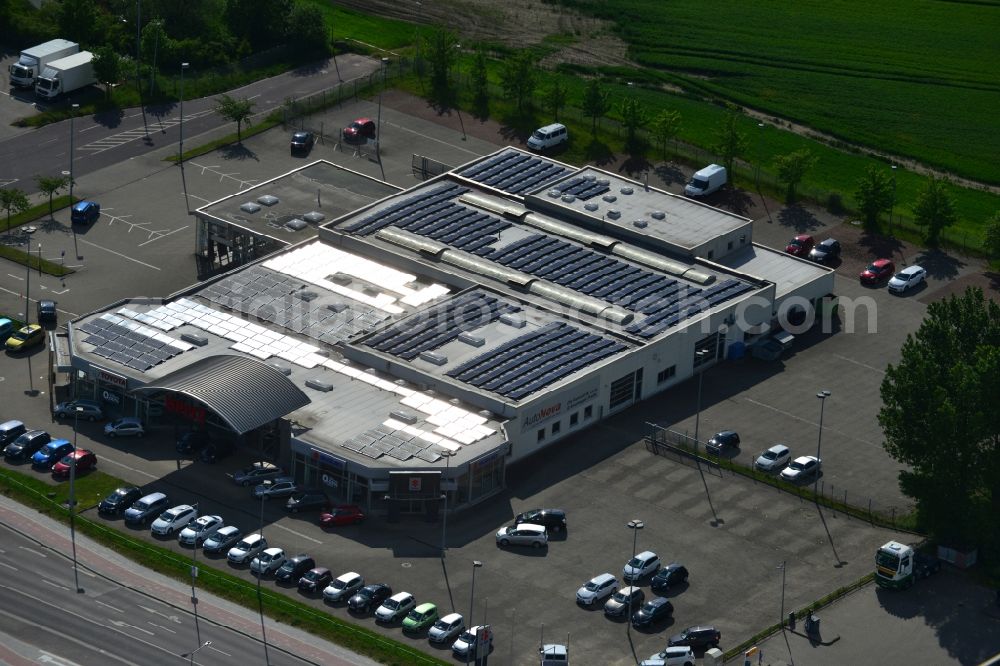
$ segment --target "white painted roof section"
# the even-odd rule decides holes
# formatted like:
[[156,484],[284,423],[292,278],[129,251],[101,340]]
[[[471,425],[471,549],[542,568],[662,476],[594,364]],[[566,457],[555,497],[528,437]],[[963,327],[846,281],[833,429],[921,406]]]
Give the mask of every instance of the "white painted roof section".
[[803,286],[829,274],[831,270],[820,265],[765,246],[755,244],[721,258],[718,263],[752,276],[775,283],[775,299],[780,298],[793,292]]

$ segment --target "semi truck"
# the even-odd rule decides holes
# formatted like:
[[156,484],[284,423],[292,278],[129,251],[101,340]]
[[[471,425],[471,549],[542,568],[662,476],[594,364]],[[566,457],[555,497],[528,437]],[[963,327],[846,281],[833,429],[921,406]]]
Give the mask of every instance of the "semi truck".
[[13,87],[24,88],[30,88],[34,86],[37,78],[47,64],[79,52],[79,44],[65,39],[55,39],[24,50],[20,54],[19,60],[9,66],[10,83]]
[[911,546],[894,541],[889,541],[879,548],[875,557],[875,579],[878,586],[888,588],[910,588],[916,580],[926,578],[941,570],[941,559],[926,555],[917,551]]
[[37,79],[35,89],[36,97],[51,100],[79,89],[96,83],[93,67],[93,54],[88,51],[83,51],[49,63],[44,69]]

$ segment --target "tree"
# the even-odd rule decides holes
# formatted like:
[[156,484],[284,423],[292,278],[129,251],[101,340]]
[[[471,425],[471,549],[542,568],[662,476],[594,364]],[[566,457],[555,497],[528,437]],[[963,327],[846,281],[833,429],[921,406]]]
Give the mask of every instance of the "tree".
[[12,213],[19,214],[29,209],[30,203],[25,192],[16,188],[0,188],[0,208],[6,211],[7,217],[7,234],[10,235],[10,221]]
[[122,60],[118,53],[112,48],[108,46],[103,46],[94,49],[93,64],[94,75],[98,82],[105,86],[106,98],[110,99],[112,87],[120,81],[123,77],[123,65]]
[[565,107],[567,99],[568,91],[566,84],[562,77],[558,76],[551,80],[549,84],[543,92],[543,108],[552,115],[554,121],[558,121],[560,111]]
[[253,109],[255,103],[245,97],[239,100],[232,98],[227,94],[223,94],[216,102],[215,111],[223,118],[237,123],[238,142],[242,143],[241,132],[242,126],[244,123],[250,126],[252,121]]
[[35,175],[35,181],[40,191],[44,194],[48,195],[49,201],[49,212],[51,217],[53,213],[53,197],[57,192],[65,187],[69,185],[70,180],[69,176],[47,176]]
[[504,63],[500,73],[501,83],[506,98],[514,102],[519,115],[525,111],[526,106],[530,108],[532,96],[537,86],[537,74],[535,58],[530,51],[522,50],[512,57],[508,58]]
[[451,108],[454,101],[454,92],[451,81],[451,72],[455,64],[458,43],[456,33],[439,26],[432,30],[428,39],[426,51],[431,68],[431,97],[433,102],[443,108]]
[[818,158],[812,155],[808,149],[802,149],[785,155],[778,156],[775,161],[778,179],[786,184],[786,200],[789,204],[794,200],[797,185],[801,182],[805,175],[816,163]]
[[97,27],[99,11],[95,0],[62,0],[58,5],[58,21],[59,35],[64,38],[87,45],[95,42],[102,43],[104,38],[96,39],[98,35]]
[[647,112],[640,101],[635,96],[630,96],[625,98],[621,101],[619,109],[626,132],[626,146],[631,149],[636,147],[637,134],[638,130],[644,127],[648,122],[649,117]]
[[473,103],[476,115],[483,119],[489,116],[489,100],[488,79],[487,58],[485,50],[478,48],[475,53],[473,60],[472,71]]
[[1000,211],[996,211],[993,215],[987,222],[985,230],[984,245],[990,257],[996,258],[1000,256]]
[[287,19],[291,13],[293,4],[292,0],[226,0],[225,19],[237,41],[246,40],[253,53],[261,51],[281,42],[287,33]]
[[874,165],[870,165],[866,170],[864,175],[859,179],[857,189],[854,194],[865,228],[872,229],[877,227],[879,217],[882,212],[890,209],[894,205],[892,181],[885,170]]
[[728,110],[719,129],[716,151],[720,154],[721,160],[726,168],[730,182],[734,181],[733,165],[735,160],[745,152],[747,147],[747,137],[739,128],[739,122],[741,115],[739,108],[733,105],[729,105]]
[[287,39],[289,43],[294,43],[310,54],[323,55],[328,55],[330,51],[330,34],[322,12],[316,5],[299,2],[295,2],[287,19]]
[[596,78],[592,78],[588,82],[585,88],[582,103],[582,108],[586,116],[592,119],[592,137],[596,139],[597,124],[599,119],[605,115],[610,107],[609,94],[602,86],[600,80]]
[[917,332],[907,336],[898,365],[889,365],[880,389],[883,405],[877,417],[885,435],[884,449],[896,460],[910,467],[899,474],[901,491],[916,500],[920,523],[937,539],[952,544],[977,544],[994,553],[1000,544],[1000,484],[1000,412],[995,401],[1000,394],[1000,304],[985,298],[980,288],[969,288],[962,295],[931,303]]
[[941,231],[945,228],[954,224],[957,219],[953,200],[947,189],[948,181],[935,177],[931,177],[920,190],[914,210],[916,223],[926,228],[925,238],[927,243],[932,246],[937,246]]
[[663,159],[666,159],[666,146],[669,141],[676,138],[679,133],[681,125],[681,116],[679,112],[675,110],[663,110],[655,116],[651,124],[651,128],[654,139],[661,147]]

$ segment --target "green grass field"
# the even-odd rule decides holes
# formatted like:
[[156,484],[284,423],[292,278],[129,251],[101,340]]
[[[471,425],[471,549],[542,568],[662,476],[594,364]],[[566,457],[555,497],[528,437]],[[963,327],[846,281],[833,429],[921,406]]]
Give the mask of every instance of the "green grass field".
[[770,2],[669,0],[557,0],[562,4],[613,22],[630,47],[632,59],[689,90],[720,97],[802,123],[845,140],[914,159],[969,178],[1000,184],[1000,113],[1000,68],[995,66],[1000,48],[1000,1],[889,0],[862,4],[849,0],[779,0]]

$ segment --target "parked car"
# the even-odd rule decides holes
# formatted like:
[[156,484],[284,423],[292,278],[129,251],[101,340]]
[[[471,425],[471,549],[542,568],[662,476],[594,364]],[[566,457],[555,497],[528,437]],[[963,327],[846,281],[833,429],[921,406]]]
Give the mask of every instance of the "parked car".
[[568,141],[568,132],[566,126],[560,123],[554,123],[539,128],[534,131],[526,142],[527,147],[534,151],[541,151],[561,145]]
[[376,126],[374,121],[369,118],[358,118],[343,129],[342,137],[345,142],[352,143],[360,143],[376,137]]
[[640,666],[695,666],[695,656],[691,647],[687,646],[670,646],[659,652],[640,662]]
[[71,210],[71,223],[91,224],[100,218],[100,204],[96,202],[83,200],[76,203]]
[[4,448],[4,452],[5,458],[12,462],[19,462],[28,460],[40,449],[51,441],[50,433],[40,430],[25,431]]
[[537,549],[547,545],[548,539],[547,533],[544,526],[527,523],[520,524],[502,528],[495,534],[497,546],[506,547],[511,545],[530,546]]
[[37,315],[37,320],[39,323],[46,322],[56,323],[58,317],[57,312],[57,305],[55,301],[46,299],[38,300],[36,313]]
[[347,572],[334,579],[327,585],[323,591],[324,600],[331,602],[337,602],[350,599],[354,594],[364,586],[364,580],[362,576],[355,572]]
[[659,592],[668,590],[682,584],[687,581],[689,574],[685,566],[677,562],[673,562],[661,568],[651,580],[651,590]]
[[235,443],[227,439],[216,439],[207,444],[201,451],[198,458],[204,463],[212,464],[233,454],[236,449]]
[[322,527],[327,527],[359,524],[365,519],[365,515],[359,506],[353,505],[340,505],[335,507],[330,511],[321,514],[319,522]]
[[114,438],[120,436],[128,436],[143,437],[145,433],[144,427],[139,419],[134,417],[123,417],[115,420],[105,425],[104,430],[104,434],[110,438]]
[[719,455],[724,451],[730,451],[738,448],[740,444],[740,438],[738,432],[727,430],[715,434],[706,444],[706,451],[715,455]]
[[322,567],[315,567],[303,575],[298,582],[298,589],[306,593],[313,594],[323,591],[333,580],[332,572],[328,568]]
[[16,420],[10,420],[0,424],[0,446],[4,447],[13,442],[27,431],[27,429],[23,422]]
[[409,592],[399,592],[384,601],[378,608],[375,613],[375,618],[377,622],[389,623],[397,621],[403,617],[416,606],[415,598]]
[[97,464],[97,459],[95,454],[88,450],[82,449],[78,449],[65,454],[52,468],[52,473],[54,477],[60,478],[69,477],[72,469],[75,465],[75,474],[79,475],[95,468]]
[[860,273],[859,278],[860,282],[865,285],[874,285],[889,279],[895,273],[894,263],[889,259],[883,258],[879,258],[868,265],[865,270]]
[[284,471],[279,467],[269,462],[255,462],[250,466],[241,470],[228,474],[235,484],[245,487],[253,485],[258,485],[264,481],[277,478],[284,475]]
[[428,631],[428,641],[435,644],[442,644],[450,641],[454,641],[459,634],[465,630],[465,625],[463,616],[458,613],[451,613],[437,620],[434,624]]
[[454,656],[464,660],[468,654],[471,657],[478,654],[481,646],[486,652],[491,651],[493,646],[493,633],[490,625],[472,626],[469,630],[460,634],[452,646],[452,651]]
[[178,438],[175,445],[176,451],[184,454],[197,452],[202,450],[211,443],[211,439],[206,431],[200,430],[189,430],[182,433]]
[[530,523],[543,526],[550,532],[558,532],[566,529],[566,512],[561,509],[535,509],[519,513],[514,519],[514,524],[518,525],[522,523]]
[[632,558],[623,568],[623,577],[626,582],[632,582],[657,571],[660,566],[660,560],[656,553],[649,551],[643,551]]
[[820,473],[822,461],[814,456],[802,456],[797,458],[780,472],[781,479],[791,482],[797,482]]
[[275,580],[281,582],[297,584],[298,580],[307,572],[316,566],[314,559],[306,554],[299,554],[290,558],[286,558],[284,562],[281,566],[275,573]]
[[329,508],[331,503],[328,496],[322,490],[312,489],[301,490],[290,496],[286,502],[285,509],[293,514],[302,511]]
[[829,238],[815,245],[808,255],[809,259],[819,263],[831,263],[839,259],[841,252],[841,247],[839,241]]
[[721,632],[717,630],[714,626],[707,625],[703,626],[692,626],[685,629],[681,632],[670,637],[667,644],[668,647],[675,646],[688,646],[697,649],[712,647],[717,647],[721,639]]
[[607,617],[628,617],[630,609],[634,610],[640,607],[645,597],[643,590],[635,586],[627,586],[619,590],[608,599],[604,606],[604,612]]
[[62,439],[57,439],[50,441],[32,455],[31,462],[33,467],[42,470],[50,471],[57,462],[74,450],[73,446],[68,440]]
[[887,286],[889,291],[893,293],[903,293],[925,281],[926,277],[926,270],[918,265],[912,265],[903,269],[894,275],[889,281]]
[[252,497],[258,500],[262,498],[266,500],[273,498],[287,497],[297,492],[298,488],[297,484],[293,477],[280,477],[273,479],[264,481],[253,488],[252,493]]
[[782,444],[776,444],[761,453],[755,461],[755,465],[759,470],[768,472],[780,470],[790,461],[790,449],[786,446]]
[[654,597],[647,601],[632,615],[631,622],[633,627],[647,627],[670,618],[673,613],[673,608],[672,604],[668,599],[661,597]]
[[286,556],[283,549],[276,547],[269,547],[260,551],[250,562],[250,570],[251,574],[263,577],[278,570],[284,563]]
[[28,324],[9,336],[5,342],[6,350],[13,352],[18,352],[26,350],[43,343],[45,338],[45,331],[39,324]]
[[57,418],[62,419],[70,418],[79,419],[84,419],[91,422],[104,419],[104,414],[101,406],[97,401],[86,399],[77,399],[75,400],[67,401],[57,404],[54,413]]
[[290,143],[290,150],[291,154],[299,154],[308,155],[315,143],[315,135],[307,131],[299,131],[293,133]]
[[142,497],[134,502],[124,513],[124,521],[128,524],[145,524],[150,522],[168,506],[169,502],[168,496],[161,492],[154,492]]
[[214,535],[224,526],[224,522],[221,516],[217,515],[203,515],[192,521],[180,531],[178,537],[179,543],[189,545],[200,546],[208,539]]
[[807,257],[814,246],[814,240],[812,236],[804,234],[796,236],[788,242],[785,249],[786,253],[800,257]]
[[8,318],[0,318],[0,342],[5,342],[8,337],[13,333],[16,327],[12,320]]
[[439,617],[439,613],[435,604],[431,603],[423,603],[418,606],[409,612],[402,623],[402,629],[404,632],[415,633],[427,629],[436,622]]
[[227,554],[228,561],[234,564],[243,564],[250,561],[268,546],[265,536],[258,533],[254,533],[245,536],[230,549]]
[[203,543],[202,550],[206,553],[219,553],[230,550],[240,541],[243,535],[240,529],[235,526],[226,526],[221,528],[213,535],[207,538]]
[[172,536],[173,534],[182,530],[190,523],[197,518],[197,509],[191,505],[183,504],[171,508],[163,512],[151,525],[151,533],[156,535],[165,536]]
[[577,603],[588,606],[592,605],[607,598],[619,589],[619,584],[615,577],[608,573],[603,573],[593,578],[589,581],[585,583],[577,590],[576,597]]
[[98,511],[100,514],[113,515],[121,515],[130,507],[142,497],[142,492],[138,487],[125,486],[117,488],[113,491],[98,504]]
[[378,607],[387,599],[392,595],[392,588],[386,584],[380,583],[366,585],[348,600],[348,609],[353,612],[358,613],[368,613],[373,609]]

